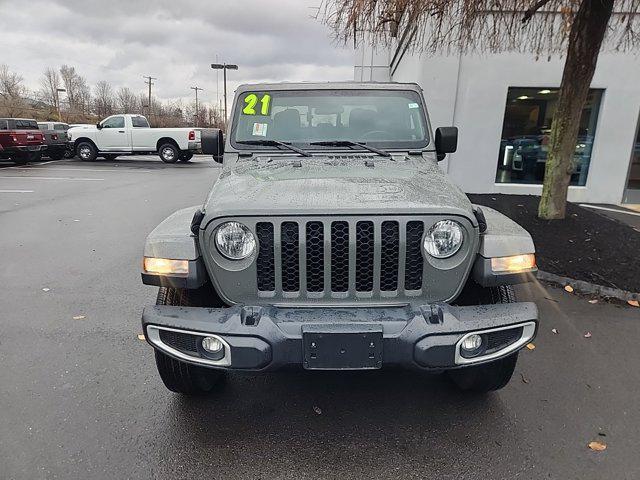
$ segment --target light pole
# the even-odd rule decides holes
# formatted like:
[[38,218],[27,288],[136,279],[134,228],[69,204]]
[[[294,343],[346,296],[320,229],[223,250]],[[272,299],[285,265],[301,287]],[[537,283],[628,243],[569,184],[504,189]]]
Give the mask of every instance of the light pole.
[[227,112],[227,87],[226,70],[238,70],[238,65],[232,64],[228,64],[225,63],[221,64],[211,64],[211,68],[216,70],[223,69],[224,97],[224,112],[225,116],[224,120],[226,125],[226,122],[228,117]]
[[190,88],[195,91],[195,125],[197,128],[198,124],[198,118],[199,114],[198,105],[198,91],[201,91],[205,89],[195,86]]
[[66,89],[64,88],[56,88],[56,102],[58,117],[60,122],[62,122],[61,112],[60,105],[60,100],[59,96],[60,92],[66,92]]

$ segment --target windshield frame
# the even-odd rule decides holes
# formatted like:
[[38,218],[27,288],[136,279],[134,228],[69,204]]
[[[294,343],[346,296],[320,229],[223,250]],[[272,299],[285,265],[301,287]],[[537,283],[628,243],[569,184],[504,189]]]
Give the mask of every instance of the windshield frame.
[[[416,150],[428,151],[433,141],[430,122],[423,97],[420,91],[407,85],[401,85],[407,88],[368,88],[360,86],[356,88],[346,88],[342,87],[334,88],[319,87],[315,85],[311,88],[296,88],[297,86],[290,88],[284,88],[278,85],[256,85],[256,89],[249,86],[238,90],[233,103],[231,123],[227,141],[229,146],[238,152],[257,151],[285,153],[282,149],[272,146],[264,146],[243,144],[236,141],[236,134],[241,115],[238,109],[239,102],[243,95],[250,93],[262,94],[267,93],[271,94],[283,92],[295,94],[299,93],[320,95],[324,93],[335,92],[342,94],[361,92],[381,92],[407,94],[412,94],[416,96],[420,106],[419,111],[425,135],[425,139],[416,141],[411,145],[385,145],[385,141],[357,142],[367,144],[384,151],[397,152]],[[332,151],[359,153],[372,153],[368,150],[352,146],[329,146],[313,145],[307,142],[290,142],[295,146],[314,153]]]

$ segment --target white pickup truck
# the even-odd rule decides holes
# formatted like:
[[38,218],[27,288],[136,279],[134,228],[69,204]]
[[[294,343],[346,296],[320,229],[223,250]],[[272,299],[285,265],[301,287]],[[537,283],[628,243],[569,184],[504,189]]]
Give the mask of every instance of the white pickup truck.
[[108,117],[94,126],[88,127],[76,127],[68,130],[69,140],[72,144],[73,149],[81,160],[92,161],[99,157],[103,157],[110,160],[122,155],[145,154],[158,154],[162,161],[166,163],[174,163],[178,161],[187,162],[192,158],[194,153],[201,149],[201,131],[193,128],[151,128],[146,118],[142,115],[120,114]]

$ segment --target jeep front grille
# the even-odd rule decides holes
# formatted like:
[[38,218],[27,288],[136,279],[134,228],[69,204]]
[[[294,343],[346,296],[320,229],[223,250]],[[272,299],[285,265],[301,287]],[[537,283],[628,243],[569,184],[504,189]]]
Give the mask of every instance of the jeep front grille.
[[[424,225],[422,221],[400,222],[396,220],[362,220],[356,221],[330,220],[314,221],[285,221],[281,223],[261,222],[256,223],[256,232],[260,246],[256,271],[257,286],[259,292],[272,292],[280,290],[284,293],[321,296],[328,293],[345,295],[354,290],[359,293],[411,291],[422,290],[424,264],[421,247]],[[279,231],[279,243],[274,234]]]
[[[295,306],[311,307],[337,305],[356,306],[404,305],[422,302],[445,302],[455,298],[468,278],[478,248],[479,236],[470,220],[461,216],[456,217],[464,229],[464,242],[459,252],[450,259],[433,259],[423,254],[422,239],[434,223],[452,215],[432,214],[415,215],[409,214],[387,215],[368,215],[248,216],[218,218],[208,224],[200,240],[206,267],[218,294],[227,304]],[[214,242],[218,226],[227,221],[240,221],[255,234],[258,245],[257,253],[244,260],[232,261],[221,255]]]

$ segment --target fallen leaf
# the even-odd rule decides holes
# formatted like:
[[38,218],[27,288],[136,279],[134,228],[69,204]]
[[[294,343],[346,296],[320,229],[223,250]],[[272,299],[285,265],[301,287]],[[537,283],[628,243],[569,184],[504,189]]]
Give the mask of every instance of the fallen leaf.
[[533,350],[537,347],[532,343],[528,343],[526,346],[526,348],[530,350]]
[[146,339],[144,335],[145,334],[138,334],[137,336],[138,340],[145,341]]
[[47,287],[41,289],[43,290],[41,291],[48,292],[50,291],[50,288],[45,288]]
[[588,444],[588,446],[591,450],[598,451],[603,451],[607,448],[606,444],[597,441],[593,441]]
[[87,317],[84,315],[79,315],[71,317],[75,320],[79,320],[84,319]]
[[553,335],[554,334],[558,334],[558,330],[554,328],[552,330]]
[[592,336],[591,332],[587,332],[584,334],[584,338],[591,338]]
[[314,406],[313,408],[314,412],[318,415],[321,415],[322,414],[322,410],[317,406]]
[[523,383],[528,384],[529,382],[529,381],[522,372],[521,374],[521,378]]
[[589,303],[592,304],[597,304],[598,302],[598,300],[597,299],[596,299],[589,300]]
[[639,307],[640,307],[640,304],[638,300],[630,300],[627,302],[630,306]]
[[564,290],[568,292],[568,293],[572,293],[574,290],[572,286],[568,285],[564,287]]

